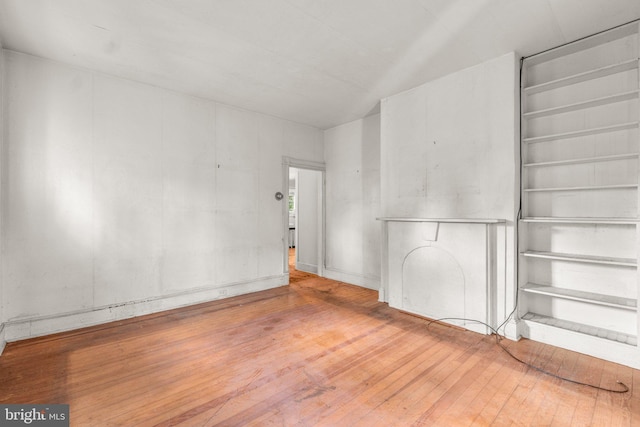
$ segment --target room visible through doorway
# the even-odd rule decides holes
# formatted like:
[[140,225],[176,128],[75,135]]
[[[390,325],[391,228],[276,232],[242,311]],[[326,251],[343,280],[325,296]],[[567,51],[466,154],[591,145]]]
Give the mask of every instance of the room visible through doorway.
[[323,172],[318,170],[289,167],[287,172],[288,180],[287,217],[287,226],[286,233],[288,268],[291,282],[301,274],[304,278],[310,274],[321,275],[322,267],[322,248],[323,236],[322,232],[323,214]]

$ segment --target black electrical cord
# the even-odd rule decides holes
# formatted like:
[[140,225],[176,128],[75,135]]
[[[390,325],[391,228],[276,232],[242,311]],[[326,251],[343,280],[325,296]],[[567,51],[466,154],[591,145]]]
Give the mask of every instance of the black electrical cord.
[[575,384],[589,387],[606,392],[617,393],[626,393],[630,391],[629,387],[621,381],[615,381],[624,389],[620,390],[612,389],[574,380],[563,376],[552,373],[523,360],[513,354],[510,350],[503,346],[501,342],[505,337],[500,335],[498,331],[486,323],[478,320],[472,319],[452,317],[445,318],[441,318],[432,320],[427,324],[427,329],[433,322],[441,323],[446,320],[457,320],[467,322],[473,322],[483,325],[493,332],[496,338],[496,344],[512,358],[522,364],[528,367],[551,377]]
[[[497,335],[500,329],[515,315],[516,315],[519,304],[519,287],[516,287],[515,300],[514,306],[511,312],[499,326],[495,330]],[[519,243],[519,220],[521,219],[522,211],[522,190],[520,194],[518,209],[516,216],[516,220],[514,225],[516,237]],[[520,185],[521,189],[524,176],[522,166],[524,161],[522,143],[520,143],[519,156],[520,164],[519,162]],[[520,95],[522,92],[522,73],[524,65],[524,58],[520,58],[519,69],[519,81]],[[519,130],[522,142],[522,101],[520,98],[519,107]],[[515,266],[517,273],[519,270],[519,254],[515,258]]]
[[[495,330],[496,335],[499,335],[498,331],[515,315],[516,315],[519,304],[519,287],[516,287],[515,300],[513,309],[505,319]],[[519,242],[519,220],[521,219],[522,211],[522,191],[519,200],[518,210],[516,216],[516,220],[514,225],[515,229],[515,233]],[[520,143],[519,156],[519,162],[520,186],[522,189],[523,173],[523,161],[524,163],[523,154],[522,143]],[[524,65],[524,57],[521,57],[519,65],[519,83],[520,93],[522,93],[522,73]],[[520,137],[522,141],[522,99],[519,103],[519,127]],[[519,271],[519,256],[515,256],[516,271]]]

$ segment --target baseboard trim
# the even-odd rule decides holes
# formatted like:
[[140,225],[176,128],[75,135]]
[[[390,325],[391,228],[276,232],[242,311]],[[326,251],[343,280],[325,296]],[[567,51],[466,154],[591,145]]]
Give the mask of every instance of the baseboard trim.
[[535,322],[527,320],[521,320],[522,327],[521,328],[523,337],[536,341],[588,355],[620,364],[636,369],[640,369],[640,351],[637,346],[625,344],[598,337]]
[[515,341],[519,341],[522,336],[521,327],[521,322],[517,321],[512,318],[505,324],[504,329],[504,336],[508,339]]
[[379,291],[380,287],[380,278],[376,278],[368,277],[358,274],[350,273],[329,268],[325,268],[323,271],[323,276],[330,279],[339,281],[359,286],[373,290]]
[[295,266],[296,270],[305,272],[313,274],[318,274],[318,267],[315,265],[307,264],[298,262]]
[[53,315],[8,320],[0,331],[0,343],[17,341],[101,324],[183,307],[206,302],[273,288],[287,285],[289,281],[289,275],[285,274],[246,281],[231,283],[205,288],[200,288],[168,295],[133,301],[71,312],[61,313]]

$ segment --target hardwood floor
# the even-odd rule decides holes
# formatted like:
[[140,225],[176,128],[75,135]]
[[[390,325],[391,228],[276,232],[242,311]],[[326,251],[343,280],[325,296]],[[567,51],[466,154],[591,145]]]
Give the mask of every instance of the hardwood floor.
[[640,425],[640,394],[635,392],[640,383],[640,371],[531,341],[505,342],[516,355],[552,372],[606,387],[615,387],[618,379],[632,388],[628,394],[613,394],[555,379],[514,361],[495,344],[495,338],[436,324],[398,312],[377,301],[376,292],[292,270],[290,286],[7,345],[0,359],[0,403],[69,403],[73,426],[238,426],[253,425],[345,426],[586,425]]

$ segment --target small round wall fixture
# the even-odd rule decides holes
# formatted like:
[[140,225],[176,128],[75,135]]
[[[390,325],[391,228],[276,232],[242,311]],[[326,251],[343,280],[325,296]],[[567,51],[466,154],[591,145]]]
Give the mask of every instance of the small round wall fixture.
[[279,192],[276,192],[275,195],[275,199],[279,201],[283,199],[284,196],[283,193]]

